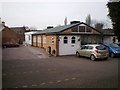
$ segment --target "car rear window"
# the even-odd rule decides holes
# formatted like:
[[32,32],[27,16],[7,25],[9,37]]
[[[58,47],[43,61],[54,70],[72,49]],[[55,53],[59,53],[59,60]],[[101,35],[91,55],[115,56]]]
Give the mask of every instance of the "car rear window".
[[89,46],[86,48],[92,50],[93,48],[93,46]]
[[113,43],[109,44],[110,46],[110,47],[114,48],[118,48],[119,46],[116,44],[111,44]]
[[106,47],[104,46],[96,46],[96,49],[99,50],[106,50]]

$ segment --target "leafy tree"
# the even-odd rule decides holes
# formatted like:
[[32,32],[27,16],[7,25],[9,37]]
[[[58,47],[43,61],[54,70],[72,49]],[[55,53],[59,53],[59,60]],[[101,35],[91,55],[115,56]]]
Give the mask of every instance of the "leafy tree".
[[118,2],[109,2],[108,1],[107,6],[109,10],[109,14],[108,15],[112,21],[113,28],[114,32],[118,38],[119,42],[120,40],[120,1]]

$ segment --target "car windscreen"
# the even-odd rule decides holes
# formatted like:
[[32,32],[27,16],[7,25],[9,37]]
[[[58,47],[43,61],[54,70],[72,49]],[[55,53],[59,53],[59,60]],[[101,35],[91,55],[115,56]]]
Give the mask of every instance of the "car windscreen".
[[113,48],[117,48],[120,47],[116,44],[111,43],[111,44],[108,45]]
[[96,49],[99,50],[106,50],[106,47],[104,46],[96,46]]

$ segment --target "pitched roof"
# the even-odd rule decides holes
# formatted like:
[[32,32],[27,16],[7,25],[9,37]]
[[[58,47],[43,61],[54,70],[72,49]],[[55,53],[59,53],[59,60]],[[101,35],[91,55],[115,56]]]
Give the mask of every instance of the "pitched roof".
[[9,28],[16,31],[17,30],[22,30],[26,28],[24,27],[11,27]]
[[109,33],[107,34],[111,33],[114,33],[113,29],[102,29],[104,30],[101,32],[105,33]]
[[115,35],[113,29],[104,29],[100,30],[103,34],[104,35]]
[[101,32],[90,26],[82,22],[80,23],[70,24],[68,25],[60,26],[48,29],[42,30],[44,31],[33,33],[36,34],[48,34],[55,33],[59,33],[73,27],[78,25],[83,24],[95,30],[96,30],[96,31],[101,33]]

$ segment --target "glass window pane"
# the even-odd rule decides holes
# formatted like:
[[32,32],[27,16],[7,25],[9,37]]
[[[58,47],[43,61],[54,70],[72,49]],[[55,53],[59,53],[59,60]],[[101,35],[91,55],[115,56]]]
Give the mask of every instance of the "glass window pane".
[[66,37],[64,37],[63,43],[66,44],[68,43],[68,38]]
[[79,26],[79,32],[85,32],[85,26]]
[[91,28],[87,27],[86,28],[86,32],[91,32],[93,30]]
[[72,32],[78,32],[78,26],[76,26],[72,28]]
[[71,43],[73,43],[74,45],[75,41],[75,37],[72,37],[71,39]]

